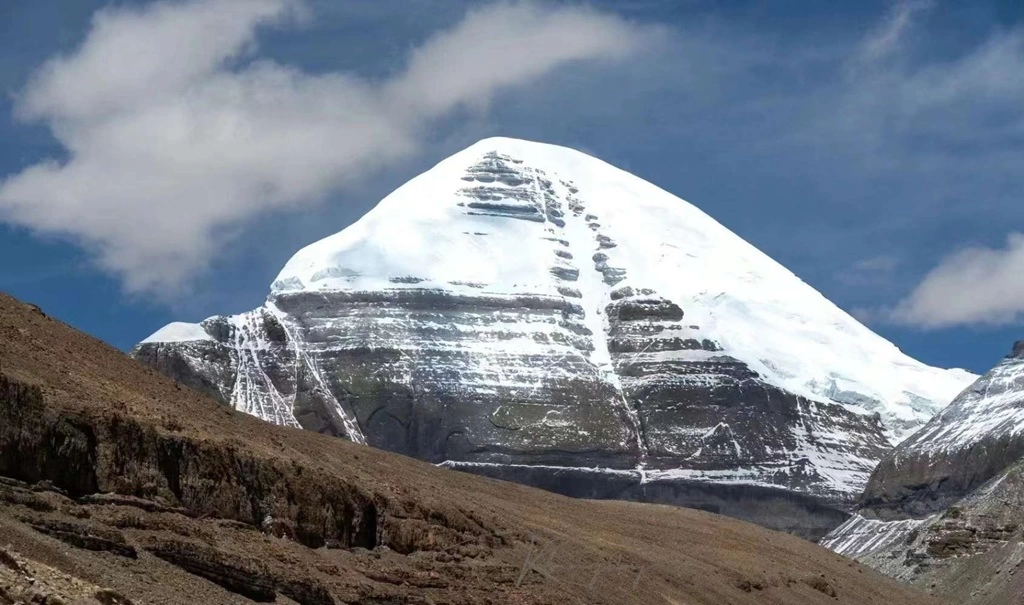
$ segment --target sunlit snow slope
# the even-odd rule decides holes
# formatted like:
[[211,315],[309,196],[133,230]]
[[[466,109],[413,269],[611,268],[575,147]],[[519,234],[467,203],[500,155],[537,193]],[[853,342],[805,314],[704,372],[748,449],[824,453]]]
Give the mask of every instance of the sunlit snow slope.
[[781,266],[692,205],[655,186],[595,158],[565,147],[494,137],[479,142],[403,185],[353,226],[298,251],[281,272],[264,307],[238,317],[210,319],[189,330],[178,324],[147,339],[134,352],[139,358],[250,413],[340,435],[455,466],[549,466],[639,473],[640,481],[678,480],[775,486],[836,501],[852,498],[889,445],[926,421],[975,378],[965,371],[930,368],[904,355]]

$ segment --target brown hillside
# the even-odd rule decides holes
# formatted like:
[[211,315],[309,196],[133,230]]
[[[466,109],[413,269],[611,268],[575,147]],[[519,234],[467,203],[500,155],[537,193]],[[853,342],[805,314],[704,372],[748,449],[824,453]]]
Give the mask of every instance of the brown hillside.
[[116,350],[69,327],[10,297],[0,295],[0,574],[0,604],[50,596],[46,603],[72,602],[79,597],[106,603],[231,603],[262,602],[411,604],[506,603],[709,604],[827,603],[900,604],[937,603],[870,570],[805,541],[700,511],[624,502],[574,500],[538,490],[441,469],[410,459],[309,432],[276,427],[230,410],[147,369]]

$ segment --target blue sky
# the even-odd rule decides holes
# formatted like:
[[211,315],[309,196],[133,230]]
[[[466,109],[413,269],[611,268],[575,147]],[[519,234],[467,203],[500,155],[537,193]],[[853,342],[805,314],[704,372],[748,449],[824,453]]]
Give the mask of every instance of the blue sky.
[[719,2],[688,0],[498,3],[451,0],[275,0],[148,3],[7,0],[0,10],[0,214],[0,288],[124,349],[167,322],[251,309],[259,304],[280,267],[297,248],[346,227],[402,182],[480,137],[502,135],[566,144],[621,166],[701,207],[910,354],[928,363],[984,371],[1024,336],[1024,132],[1024,7],[1018,2]]

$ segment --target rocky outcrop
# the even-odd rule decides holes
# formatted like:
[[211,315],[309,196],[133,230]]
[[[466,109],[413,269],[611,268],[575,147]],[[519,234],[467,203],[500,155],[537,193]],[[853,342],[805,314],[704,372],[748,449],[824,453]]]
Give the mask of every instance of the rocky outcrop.
[[0,603],[7,605],[35,604],[52,605],[64,605],[71,602],[77,605],[134,605],[132,600],[114,590],[104,588],[85,582],[73,576],[28,558],[18,552],[8,548],[0,548]]
[[276,587],[270,572],[258,559],[235,557],[211,547],[179,540],[165,540],[152,540],[146,549],[154,555],[185,570],[217,584],[229,591],[243,596],[255,602],[274,602],[277,596]]
[[20,519],[36,531],[55,538],[74,547],[88,550],[106,552],[125,557],[136,558],[138,553],[135,548],[127,543],[123,535],[118,531],[80,522],[31,515]]
[[858,515],[833,532],[821,542],[835,551],[860,561],[910,585],[914,585],[954,602],[969,605],[1016,604],[1024,586],[1024,525],[1020,522],[1024,511],[1024,463],[1013,464],[984,485],[940,512],[923,519],[869,520]]
[[[329,544],[347,547],[375,548],[379,543],[401,552],[410,552],[423,546],[408,537],[444,517],[407,507],[343,480],[325,483],[322,478],[289,465],[257,458],[240,443],[208,443],[175,436],[127,419],[78,418],[65,414],[56,415],[44,403],[38,388],[26,386],[0,375],[0,475],[33,483],[47,482],[75,499],[105,492],[177,504],[191,515],[235,520],[258,528],[268,519],[285,524],[298,542],[314,548]],[[66,524],[53,526],[43,521],[31,524],[66,541],[87,544],[111,543],[113,539]],[[433,541],[442,545],[441,535],[458,542],[490,539],[485,535],[473,535],[473,524],[464,519],[455,522],[460,529],[436,528]]]

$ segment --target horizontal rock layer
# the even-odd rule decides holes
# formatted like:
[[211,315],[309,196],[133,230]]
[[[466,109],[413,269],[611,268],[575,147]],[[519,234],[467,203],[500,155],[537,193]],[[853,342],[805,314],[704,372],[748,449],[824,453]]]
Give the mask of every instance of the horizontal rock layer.
[[134,351],[137,358],[244,411],[277,422],[344,437],[426,460],[633,469],[682,473],[691,480],[716,481],[719,474],[731,474],[741,481],[816,495],[831,506],[842,507],[849,495],[843,491],[844,472],[867,473],[871,464],[888,446],[878,419],[849,412],[840,405],[806,400],[766,383],[740,361],[722,353],[710,338],[664,336],[663,322],[682,321],[682,309],[650,295],[624,296],[606,306],[612,374],[594,366],[585,353],[591,339],[573,301],[540,297],[466,297],[422,289],[386,293],[318,292],[274,295],[264,309],[240,317],[212,319],[203,325],[222,339],[170,344],[146,343]]

